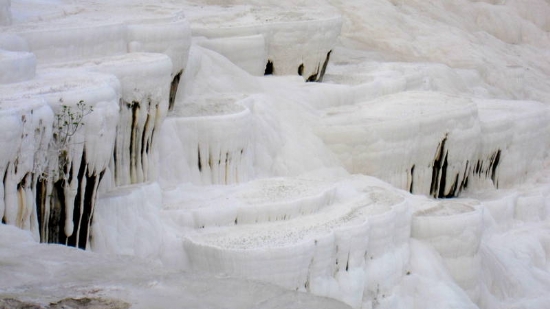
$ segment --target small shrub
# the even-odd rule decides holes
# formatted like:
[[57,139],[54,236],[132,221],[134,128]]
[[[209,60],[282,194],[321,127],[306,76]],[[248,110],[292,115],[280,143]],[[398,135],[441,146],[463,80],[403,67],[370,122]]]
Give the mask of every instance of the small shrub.
[[62,105],[60,110],[55,116],[53,127],[53,137],[50,144],[50,155],[57,157],[57,167],[52,168],[50,171],[45,173],[44,177],[56,180],[61,179],[65,180],[68,179],[68,170],[70,146],[74,144],[72,140],[73,137],[84,124],[83,119],[91,113],[93,112],[93,108],[85,104],[83,100],[82,100],[77,103],[75,108],[67,105]]

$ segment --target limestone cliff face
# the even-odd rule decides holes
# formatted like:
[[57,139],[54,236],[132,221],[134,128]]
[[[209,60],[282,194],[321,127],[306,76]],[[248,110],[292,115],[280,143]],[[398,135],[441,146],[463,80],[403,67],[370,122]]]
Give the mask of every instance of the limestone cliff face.
[[[182,105],[178,92],[180,82],[187,66],[191,37],[191,28],[188,21],[176,12],[154,12],[140,19],[113,17],[106,13],[104,22],[98,23],[84,12],[77,17],[69,15],[41,23],[40,19],[7,27],[0,39],[0,105],[8,131],[14,133],[3,138],[6,154],[0,157],[0,168],[3,175],[0,214],[4,223],[30,230],[40,241],[86,248],[98,195],[122,187],[155,182],[159,177],[158,135],[167,115],[172,112],[168,128],[175,127],[173,139],[185,150],[169,160],[188,161],[191,168],[188,172],[175,168],[169,172],[175,182],[191,180],[203,184],[228,184],[245,182],[253,177],[254,153],[252,120],[250,109],[237,103],[238,110],[230,110],[224,115],[193,114],[193,106]],[[257,27],[241,27],[232,31],[221,30],[216,34],[201,21],[196,21],[195,32],[204,36],[203,44],[231,58],[235,51],[225,48],[227,42],[245,42],[243,51],[253,47],[247,54],[258,54],[257,60],[243,65],[259,75],[263,74],[267,62],[276,61],[271,73],[282,75],[300,75],[310,81],[321,81],[341,26],[341,18],[332,16],[303,22],[296,18],[280,23],[261,22]],[[0,25],[10,24],[10,1],[2,1],[0,5]],[[290,43],[299,53],[294,53],[286,48]],[[195,105],[209,105],[202,100]]]
[[[185,20],[177,18],[141,24],[114,24],[66,29],[55,25],[32,31],[23,26],[8,28],[12,33],[3,36],[0,41],[0,67],[4,69],[0,75],[0,109],[5,129],[2,146],[5,150],[0,159],[3,176],[2,181],[0,215],[2,222],[32,231],[35,239],[45,242],[64,244],[86,249],[98,192],[112,190],[119,186],[148,182],[156,179],[155,135],[168,111],[170,94],[175,98],[180,74],[184,68],[190,41],[189,26]],[[7,75],[14,62],[19,69]]]

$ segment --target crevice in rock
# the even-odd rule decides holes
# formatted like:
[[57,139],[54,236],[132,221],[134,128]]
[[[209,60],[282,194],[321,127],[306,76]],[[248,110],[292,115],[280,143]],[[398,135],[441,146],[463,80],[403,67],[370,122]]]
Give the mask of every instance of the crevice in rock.
[[200,147],[198,147],[198,166],[199,172],[203,172],[202,171],[201,156]]
[[307,80],[305,81],[308,82],[316,82],[318,78],[319,71],[319,67],[317,67],[317,69],[316,73],[313,74],[309,76]]
[[97,189],[104,175],[104,170],[99,175],[95,174],[88,176],[86,176],[87,178],[85,190],[85,195],[84,199],[83,204],[84,211],[82,219],[79,226],[79,238],[78,247],[85,250],[89,237],[89,233],[93,217],[97,195]]
[[71,183],[73,179],[73,164],[72,159],[68,164],[64,166],[64,173],[69,175],[69,177],[67,181],[69,183]]
[[[498,151],[493,152],[489,158],[484,160],[478,160],[473,170],[472,174],[480,178],[483,177],[491,180],[496,188],[498,188],[498,180],[497,173],[499,164],[501,160],[502,153],[500,149],[496,150]],[[488,166],[485,169],[484,166]]]
[[[470,171],[469,164],[469,159],[466,163],[463,176],[461,181],[461,174],[457,173],[453,175],[448,175],[450,163],[449,160],[449,152],[446,148],[446,144],[448,136],[447,133],[439,144],[432,164],[432,176],[430,188],[430,195],[435,198],[452,198],[458,196],[462,190],[466,188],[468,183],[468,176]],[[476,165],[476,169],[480,167],[479,160]],[[447,183],[451,184],[447,191]],[[450,180],[446,178],[450,176]]]
[[303,76],[304,65],[302,62],[298,68],[298,75]]
[[[66,195],[70,190],[71,182],[68,181],[69,177],[55,180],[38,177],[36,181],[35,194],[36,209],[39,227],[41,242],[64,244],[65,245],[85,249],[89,239],[89,231],[93,215],[94,208],[96,201],[97,190],[104,174],[105,170],[98,173],[89,170],[86,150],[84,147],[80,161],[70,161],[73,162],[81,162],[78,166],[78,170],[71,185],[76,185],[74,199],[70,201],[70,205],[66,205],[69,201]],[[71,235],[66,237],[66,223],[68,219],[73,225]],[[72,214],[67,213],[67,207],[72,207]],[[27,186],[29,183],[20,183],[20,187]],[[77,167],[76,165],[69,168],[72,169]],[[66,218],[69,214],[70,218]]]
[[172,111],[174,107],[178,88],[181,77],[183,70],[180,70],[173,78],[172,82],[171,83],[169,98],[169,111]]
[[[147,181],[149,176],[149,169],[148,171],[149,163],[149,158],[148,154],[149,144],[152,138],[153,132],[150,127],[154,126],[154,122],[151,116],[150,112],[147,112],[146,119],[143,128],[141,139],[139,158],[140,160],[138,168],[141,169],[141,173],[142,177],[136,181]],[[152,102],[148,101],[149,111]]]
[[409,192],[412,194],[414,190],[414,174],[415,166],[414,164],[411,168],[410,172],[411,182],[410,180]]
[[[3,179],[3,184],[2,182],[4,194],[4,200],[3,202],[5,206],[6,204],[6,196],[7,186],[6,188],[8,174],[9,168],[9,163],[10,165],[9,161],[4,172]],[[1,213],[0,215],[2,215],[2,223],[6,223],[5,213],[2,214]],[[5,212],[5,208],[4,211]]]
[[458,186],[459,178],[461,176],[457,173],[455,177],[455,179],[448,193],[444,195],[445,198],[449,198],[456,197],[458,194],[457,190]]
[[332,50],[331,50],[328,52],[322,67],[317,80],[318,82],[322,82],[330,59],[330,57]]
[[66,237],[63,230],[64,229],[65,207],[65,198],[64,193],[65,181],[61,179],[54,182],[52,191],[50,199],[50,211],[47,230],[47,238],[49,243],[53,243],[66,244]]
[[38,224],[39,224],[39,229],[41,237],[41,242],[47,242],[47,238],[44,237],[45,233],[45,226],[47,225],[48,215],[46,207],[46,198],[48,193],[47,190],[47,180],[44,178],[38,177],[36,184],[36,188],[35,201],[37,206],[36,208]]
[[[115,147],[113,147],[113,157],[112,155],[113,161],[112,160],[113,166],[112,171],[115,180],[118,179],[118,168],[117,168],[120,163],[118,159],[117,153],[117,149],[116,145],[118,145],[118,137],[115,137]],[[117,129],[118,131],[118,128]]]
[[459,187],[457,195],[459,195],[463,190],[467,188],[468,184],[469,175],[470,173],[469,160],[467,160],[462,179],[461,183]]
[[131,130],[129,147],[130,161],[130,172],[131,182],[134,183],[137,177],[136,173],[137,161],[137,152],[138,144],[137,146],[138,124],[138,116],[140,108],[140,103],[136,101],[132,101],[132,103],[126,105],[131,109],[132,113]]
[[448,162],[448,151],[447,151],[444,158],[443,164],[441,168],[441,174],[440,178],[438,194],[437,197],[439,198],[443,197],[447,197],[445,193],[446,183],[447,174]]
[[445,136],[438,146],[433,162],[432,167],[432,176],[430,188],[430,195],[437,198],[439,193],[440,179],[441,179],[440,174],[443,162],[443,155],[445,152],[445,144],[447,140],[447,134]]
[[140,147],[141,147],[140,151],[142,159],[144,158],[147,151],[147,147],[148,141],[147,135],[150,119],[151,118],[149,114],[147,114],[146,119],[143,130],[142,134]]
[[495,155],[490,164],[491,174],[491,179],[497,188],[498,188],[496,177],[496,174],[497,170],[500,160],[501,150],[498,150]]
[[271,60],[268,60],[268,61],[265,68],[264,75],[272,75],[274,74],[274,70],[273,63]]
[[84,151],[82,158],[77,177],[78,181],[78,187],[76,196],[74,201],[74,205],[73,216],[72,221],[74,225],[74,229],[73,232],[67,241],[67,245],[77,247],[79,242],[79,238],[78,236],[81,223],[83,217],[85,212],[81,204],[86,201],[83,199],[85,194],[81,185],[87,170],[86,155]]
[[154,127],[151,131],[151,135],[146,144],[146,148],[145,151],[147,155],[149,155],[151,147],[152,147],[153,142],[155,134],[155,130]]

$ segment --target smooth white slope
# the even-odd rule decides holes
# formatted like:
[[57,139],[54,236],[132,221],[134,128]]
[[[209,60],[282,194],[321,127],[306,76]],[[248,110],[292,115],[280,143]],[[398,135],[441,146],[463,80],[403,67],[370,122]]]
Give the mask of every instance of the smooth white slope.
[[11,2],[10,0],[2,0],[0,3],[0,25],[7,25],[11,24],[11,12],[10,8]]
[[10,226],[0,225],[0,257],[4,264],[10,267],[0,267],[0,298],[17,298],[24,301],[45,305],[66,298],[92,298],[121,300],[130,304],[132,308],[178,308],[182,306],[196,308],[288,308],[350,308],[346,305],[331,299],[321,298],[308,294],[290,291],[268,284],[187,272],[170,271],[153,262],[134,258],[109,255],[103,255],[57,245],[36,244],[29,233]]

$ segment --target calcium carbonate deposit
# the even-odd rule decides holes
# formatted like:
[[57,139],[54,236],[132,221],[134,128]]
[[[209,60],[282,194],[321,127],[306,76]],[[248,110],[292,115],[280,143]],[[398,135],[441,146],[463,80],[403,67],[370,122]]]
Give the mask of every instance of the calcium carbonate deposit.
[[550,29],[550,3],[546,0],[459,1],[387,0],[148,0],[138,1],[0,0],[0,308],[411,308],[545,309],[550,305]]

